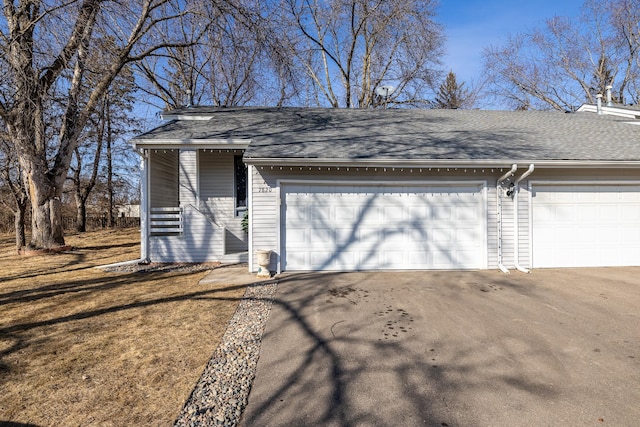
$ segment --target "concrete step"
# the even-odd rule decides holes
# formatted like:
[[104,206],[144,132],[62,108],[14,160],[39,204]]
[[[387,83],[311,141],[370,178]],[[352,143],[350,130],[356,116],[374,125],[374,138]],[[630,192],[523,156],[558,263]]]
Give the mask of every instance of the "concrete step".
[[248,263],[249,258],[248,257],[248,252],[238,252],[236,253],[231,253],[223,255],[219,260],[222,264]]

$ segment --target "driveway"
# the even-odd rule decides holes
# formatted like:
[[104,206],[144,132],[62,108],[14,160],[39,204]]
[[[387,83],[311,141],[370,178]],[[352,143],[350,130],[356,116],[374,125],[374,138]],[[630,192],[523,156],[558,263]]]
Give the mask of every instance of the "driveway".
[[250,426],[512,426],[546,425],[627,426],[638,425],[640,414],[640,268],[534,270],[530,275],[515,272],[508,275],[493,271],[450,272],[283,274],[262,343],[258,368],[241,425]]

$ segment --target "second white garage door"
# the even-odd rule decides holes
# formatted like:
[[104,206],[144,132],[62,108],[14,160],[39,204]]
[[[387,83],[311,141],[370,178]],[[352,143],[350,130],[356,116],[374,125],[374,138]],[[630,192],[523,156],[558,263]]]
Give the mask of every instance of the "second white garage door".
[[640,185],[541,185],[533,185],[533,255],[533,267],[640,266]]
[[368,270],[426,269],[459,269],[486,268],[486,206],[484,184],[403,186],[288,184],[281,188],[283,230],[281,231],[283,250],[282,269],[290,271],[329,270],[345,271]]

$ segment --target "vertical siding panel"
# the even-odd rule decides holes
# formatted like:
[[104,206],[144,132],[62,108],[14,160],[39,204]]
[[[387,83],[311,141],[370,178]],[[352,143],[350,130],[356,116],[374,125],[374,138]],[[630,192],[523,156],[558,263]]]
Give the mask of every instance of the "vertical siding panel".
[[179,164],[178,151],[170,150],[149,150],[150,156],[149,168],[150,180],[150,200],[149,198],[150,207],[175,207],[179,206]]
[[503,194],[501,197],[502,205],[502,248],[503,264],[508,268],[514,268],[515,264],[513,255],[514,253],[514,246],[515,242],[514,237],[515,233],[514,226],[514,206],[513,199]]
[[251,206],[253,216],[252,221],[252,242],[253,246],[250,250],[250,254],[253,258],[254,270],[257,270],[257,263],[254,252],[258,249],[266,249],[273,250],[275,253],[271,260],[270,270],[276,270],[277,260],[280,255],[277,251],[278,245],[278,214],[279,206],[276,188],[277,184],[275,175],[270,176],[262,172],[260,167],[253,168],[252,207]]
[[196,204],[198,191],[197,184],[198,180],[197,173],[197,150],[180,150],[179,161],[180,165],[179,170],[180,196],[180,203],[183,207]]

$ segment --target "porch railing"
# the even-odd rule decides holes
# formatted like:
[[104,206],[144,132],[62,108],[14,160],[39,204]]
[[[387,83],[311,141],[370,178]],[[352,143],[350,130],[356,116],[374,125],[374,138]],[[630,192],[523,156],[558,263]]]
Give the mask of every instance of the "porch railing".
[[157,207],[155,208],[151,208],[150,213],[150,235],[178,235],[183,233],[183,211],[181,207]]

